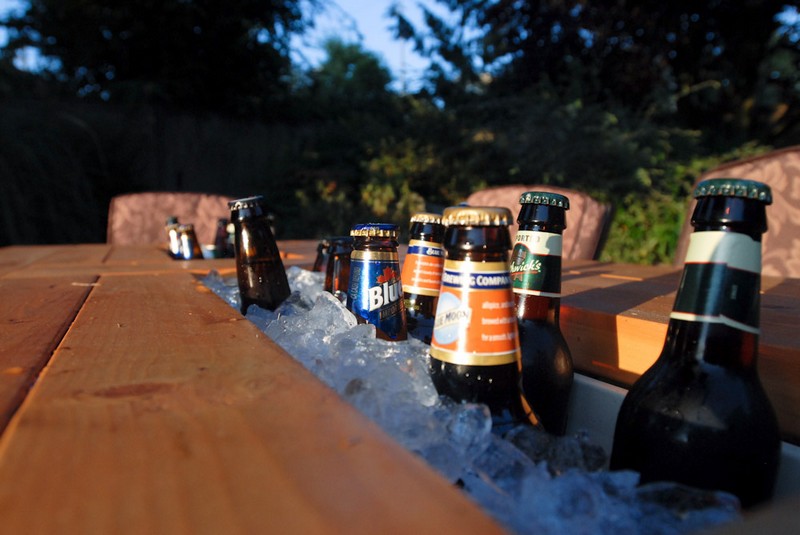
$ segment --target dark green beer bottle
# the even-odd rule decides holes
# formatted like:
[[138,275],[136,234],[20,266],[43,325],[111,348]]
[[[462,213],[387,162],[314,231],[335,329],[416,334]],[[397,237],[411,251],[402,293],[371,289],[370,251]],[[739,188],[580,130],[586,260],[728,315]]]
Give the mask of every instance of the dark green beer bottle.
[[695,192],[697,204],[692,217],[693,231],[663,350],[655,363],[634,384],[625,398],[618,416],[611,459],[611,469],[631,469],[640,472],[642,482],[669,480],[701,488],[723,490],[737,495],[745,508],[761,503],[772,497],[778,469],[781,444],[776,417],[759,379],[756,366],[758,352],[761,254],[761,238],[767,227],[765,206],[771,203],[771,193],[767,185],[752,181],[733,179],[711,179],[700,183]]
[[569,198],[560,194],[533,191],[524,193],[520,199],[521,207],[517,221],[519,225],[512,254],[510,268],[520,340],[522,386],[523,394],[546,431],[559,435],[565,434],[570,393],[573,381],[573,363],[570,351],[559,325],[561,286],[561,268],[562,234],[566,226],[566,212],[569,208]]

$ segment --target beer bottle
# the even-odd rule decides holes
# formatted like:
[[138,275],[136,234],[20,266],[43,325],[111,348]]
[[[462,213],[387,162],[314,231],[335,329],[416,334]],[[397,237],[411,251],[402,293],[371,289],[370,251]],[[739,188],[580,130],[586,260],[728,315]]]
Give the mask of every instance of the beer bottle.
[[346,303],[349,283],[351,254],[353,249],[353,238],[349,236],[338,236],[330,239],[330,243],[329,252],[326,269],[326,275],[323,289],[333,294],[341,303]]
[[444,261],[444,250],[442,244],[445,226],[441,224],[441,215],[426,213],[416,213],[411,218],[409,245],[402,269],[401,278],[403,285],[408,334],[430,345]]
[[265,202],[263,196],[255,196],[228,202],[235,231],[235,251],[237,275],[241,299],[241,313],[245,314],[249,306],[253,304],[265,309],[274,310],[290,295],[290,289],[278,247],[273,235]]
[[166,222],[165,228],[167,232],[168,240],[168,247],[169,253],[172,258],[179,259],[182,257],[181,252],[181,240],[178,232],[179,224],[178,218],[175,216],[169,216]]
[[228,220],[221,217],[218,221],[215,234],[214,249],[214,258],[226,258],[231,257],[231,249],[229,245]]
[[536,423],[534,414],[528,414],[520,393],[519,376],[519,341],[508,264],[508,253],[511,244],[508,227],[512,213],[506,208],[457,206],[445,209],[441,222],[446,226],[443,243],[446,254],[429,355],[431,378],[438,392],[455,400],[487,404],[492,414],[495,432],[504,432],[520,422]]
[[330,241],[328,238],[324,238],[318,241],[316,258],[312,267],[312,272],[325,272],[328,262],[330,246]]
[[712,179],[699,183],[694,194],[698,201],[692,217],[693,228],[681,280],[669,322],[664,347],[656,362],[633,385],[624,400],[618,416],[611,459],[611,469],[632,469],[641,473],[641,482],[668,480],[707,489],[719,489],[737,495],[745,508],[770,499],[774,489],[781,446],[776,417],[759,379],[756,366],[759,332],[759,303],[762,234],[767,230],[766,206],[772,202],[769,187],[756,181],[733,179]]
[[185,260],[199,259],[203,259],[202,249],[201,248],[192,223],[178,226],[178,233],[180,240],[180,257]]
[[539,418],[544,429],[553,434],[562,435],[566,432],[567,416],[570,392],[573,381],[573,364],[570,351],[559,326],[561,275],[562,234],[566,226],[566,212],[569,208],[568,197],[554,193],[533,191],[522,194],[520,201],[521,207],[517,221],[519,226],[511,259],[510,268],[520,338],[522,389],[525,398]]
[[377,337],[392,341],[407,340],[406,322],[400,276],[399,258],[397,248],[398,226],[393,224],[368,223],[355,225],[350,231],[354,239],[350,265],[350,275],[347,298],[347,308],[352,311],[360,323],[369,323],[375,325]]

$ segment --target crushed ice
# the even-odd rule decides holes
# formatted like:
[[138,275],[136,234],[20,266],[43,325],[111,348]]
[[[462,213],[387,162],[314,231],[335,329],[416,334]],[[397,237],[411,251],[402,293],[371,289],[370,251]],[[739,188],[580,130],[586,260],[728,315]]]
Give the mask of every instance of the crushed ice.
[[[292,266],[286,271],[293,294],[274,313],[252,305],[245,316],[325,383],[380,426],[399,443],[424,458],[432,467],[461,488],[506,528],[518,534],[593,534],[644,533],[660,535],[689,533],[741,518],[737,499],[727,493],[700,491],[668,482],[638,486],[638,475],[630,471],[612,472],[605,470],[607,455],[600,446],[593,445],[585,432],[566,437],[557,437],[522,426],[501,437],[492,432],[489,411],[483,404],[459,404],[438,395],[427,372],[427,346],[414,338],[404,342],[388,342],[376,338],[372,325],[358,325],[353,315],[332,295],[322,290],[324,275]],[[238,311],[239,299],[237,281],[212,272],[202,282]]]

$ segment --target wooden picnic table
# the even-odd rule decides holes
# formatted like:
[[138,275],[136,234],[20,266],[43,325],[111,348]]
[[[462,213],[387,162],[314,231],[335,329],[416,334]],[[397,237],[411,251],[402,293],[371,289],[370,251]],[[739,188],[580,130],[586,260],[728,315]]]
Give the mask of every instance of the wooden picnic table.
[[[0,247],[0,516],[6,533],[254,533],[268,532],[337,533],[490,533],[502,530],[464,495],[337,396],[198,280],[212,269],[231,277],[235,272],[233,259],[173,261],[157,246],[78,245]],[[562,324],[580,371],[622,385],[628,384],[659,355],[680,272],[672,268],[564,261]],[[800,434],[800,343],[793,331],[800,317],[800,281],[764,279],[760,373],[779,415],[785,438],[796,442]],[[316,241],[279,241],[286,265],[310,266],[316,254]]]

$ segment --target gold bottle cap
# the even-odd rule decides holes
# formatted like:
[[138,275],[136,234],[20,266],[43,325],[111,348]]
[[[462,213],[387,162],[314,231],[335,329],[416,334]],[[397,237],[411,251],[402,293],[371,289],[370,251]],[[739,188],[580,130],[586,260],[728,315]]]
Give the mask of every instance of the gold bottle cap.
[[350,232],[350,236],[378,237],[397,238],[398,232],[398,226],[393,224],[379,223],[367,223],[365,224],[358,224],[354,225]]
[[510,210],[502,207],[472,206],[455,206],[446,208],[442,217],[442,224],[447,225],[496,226],[508,226],[512,220],[512,214]]
[[423,212],[413,214],[409,221],[412,223],[430,223],[441,224],[442,216],[439,214]]

